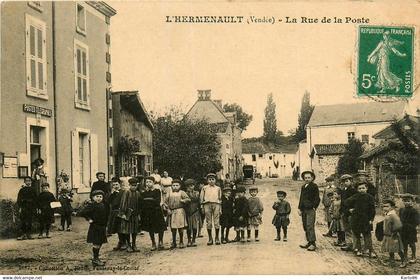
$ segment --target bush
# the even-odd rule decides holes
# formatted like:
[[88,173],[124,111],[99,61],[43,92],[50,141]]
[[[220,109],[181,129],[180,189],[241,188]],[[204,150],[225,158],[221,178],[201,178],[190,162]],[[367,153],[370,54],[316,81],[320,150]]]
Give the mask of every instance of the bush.
[[7,238],[16,237],[19,232],[19,226],[20,222],[18,212],[17,203],[9,199],[1,199],[0,202],[0,237]]

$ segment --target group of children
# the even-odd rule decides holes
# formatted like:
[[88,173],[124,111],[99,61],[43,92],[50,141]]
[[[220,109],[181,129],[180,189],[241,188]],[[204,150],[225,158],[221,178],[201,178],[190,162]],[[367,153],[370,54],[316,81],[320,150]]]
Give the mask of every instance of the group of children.
[[[361,181],[357,183],[356,188],[353,187],[353,176],[346,174],[340,177],[340,188],[335,188],[332,184],[333,178],[327,178],[327,185],[324,191],[323,202],[326,213],[326,218],[329,228],[328,232],[323,235],[332,238],[336,233],[337,239],[334,243],[335,246],[339,246],[344,251],[352,251],[358,256],[365,256],[376,258],[377,256],[373,248],[372,241],[373,222],[375,217],[375,199],[368,191],[368,187],[365,181]],[[399,254],[401,259],[401,268],[406,267],[408,263],[416,263],[416,251],[415,242],[417,242],[417,232],[416,228],[419,223],[419,215],[416,209],[412,208],[416,198],[410,194],[402,195],[405,207],[399,210],[399,215],[397,214],[394,201],[387,199],[382,202],[382,209],[385,217],[383,222],[377,224],[376,234],[379,241],[382,241],[382,251],[389,253],[389,262],[393,264],[395,252]],[[408,262],[408,247],[411,248],[412,254],[411,258]],[[362,248],[362,238],[364,245],[363,250]]]

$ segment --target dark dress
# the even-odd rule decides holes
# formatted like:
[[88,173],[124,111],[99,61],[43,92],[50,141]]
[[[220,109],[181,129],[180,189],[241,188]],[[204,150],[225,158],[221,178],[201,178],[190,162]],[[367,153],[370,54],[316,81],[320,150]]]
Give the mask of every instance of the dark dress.
[[350,223],[352,231],[357,235],[363,233],[367,233],[373,230],[372,226],[369,222],[374,220],[375,214],[375,207],[374,198],[370,194],[366,193],[356,193],[349,198],[345,200],[344,204],[346,209],[354,209]]
[[36,207],[36,201],[37,199],[36,194],[33,188],[25,185],[19,190],[17,198],[17,204],[20,209],[20,213],[19,218],[20,218],[22,231],[25,233],[29,232],[31,229],[32,219],[35,213]]
[[115,192],[110,195],[109,199],[109,203],[110,211],[108,219],[107,232],[109,234],[113,234],[118,232],[120,228],[121,223],[121,219],[118,217],[121,201],[121,196],[122,192],[120,190],[119,192]]
[[416,228],[418,224],[419,226],[420,220],[419,222],[420,217],[418,212],[415,208],[411,207],[400,208],[400,214],[399,212],[400,219],[402,223],[401,236],[402,242],[405,244],[413,243],[417,242],[417,232]]
[[287,227],[290,223],[289,217],[288,217],[291,212],[291,207],[288,201],[284,200],[283,201],[279,201],[275,202],[272,208],[277,211],[276,212],[272,220],[272,224],[277,228],[283,227]]
[[49,225],[53,223],[54,223],[54,212],[52,208],[51,207],[50,203],[55,201],[56,200],[54,196],[51,192],[47,191],[48,192],[41,192],[38,197],[37,200],[38,207],[40,210],[39,218],[39,222],[44,225]]
[[223,227],[229,228],[233,226],[234,225],[233,214],[234,206],[234,202],[232,198],[227,198],[224,196],[222,196],[222,203],[221,205],[222,209],[222,213],[220,217],[220,225]]
[[141,225],[141,229],[148,232],[152,233],[156,233],[161,232],[166,230],[166,224],[160,203],[161,201],[161,191],[158,189],[153,189],[151,190],[145,190],[142,194],[140,199],[141,201],[140,206],[141,204],[141,216],[142,220]]
[[239,228],[248,227],[249,213],[248,201],[246,197],[240,197],[235,200],[234,207],[234,214],[233,216],[234,226]]
[[86,220],[93,220],[88,229],[87,242],[97,245],[100,245],[107,242],[106,233],[106,226],[107,222],[106,213],[106,207],[103,203],[91,202],[84,208],[80,214],[81,216],[86,218]]
[[119,214],[121,214],[119,233],[128,234],[136,234],[141,231],[140,226],[140,206],[141,202],[140,200],[141,194],[136,190],[125,190],[121,192],[121,198],[120,209]]

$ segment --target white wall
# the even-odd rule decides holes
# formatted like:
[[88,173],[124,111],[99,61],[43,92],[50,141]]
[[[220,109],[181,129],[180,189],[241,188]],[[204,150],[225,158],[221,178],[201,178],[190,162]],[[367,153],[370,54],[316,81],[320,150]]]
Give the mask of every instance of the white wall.
[[[262,154],[262,157],[259,157],[259,154],[255,154],[256,158],[256,161],[252,161],[252,154],[247,154],[243,154],[244,161],[244,165],[252,165],[256,168],[257,172],[261,174],[263,177],[270,176],[276,173],[280,178],[291,177],[292,175],[293,169],[290,164],[295,160],[295,154],[289,153],[270,153]],[[278,162],[277,168],[275,167],[274,162]]]

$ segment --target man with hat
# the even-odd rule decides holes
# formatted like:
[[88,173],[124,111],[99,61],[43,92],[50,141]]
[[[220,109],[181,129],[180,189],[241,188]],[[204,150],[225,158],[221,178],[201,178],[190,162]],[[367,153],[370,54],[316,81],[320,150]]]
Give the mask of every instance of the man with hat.
[[323,236],[332,237],[332,233],[330,229],[331,221],[332,223],[332,218],[330,214],[329,213],[330,205],[331,207],[333,193],[335,190],[335,186],[333,185],[334,181],[334,177],[330,176],[325,179],[326,181],[326,185],[323,192],[322,199],[322,203],[324,207],[324,213],[325,221],[327,222],[328,228],[329,229],[327,233],[323,234]]
[[212,229],[214,223],[215,233],[215,241],[216,245],[220,245],[219,235],[220,223],[221,202],[222,194],[221,190],[219,186],[215,185],[216,179],[216,174],[210,173],[206,176],[208,184],[203,187],[201,191],[200,196],[201,207],[204,211],[206,222],[208,235],[209,239],[207,245],[213,245]]
[[368,176],[367,172],[363,170],[359,170],[357,174],[358,182],[361,183],[365,183],[365,184],[367,188],[367,193],[374,197],[375,200],[376,198],[377,190],[375,186],[368,180]]
[[[352,239],[352,235],[350,223],[351,215],[350,210],[346,205],[346,200],[358,192],[353,186],[353,178],[350,174],[345,174],[340,177],[340,187],[341,205],[340,210],[342,227],[345,233],[344,238],[344,242],[347,236],[347,240]],[[348,241],[346,246],[341,248],[344,251],[352,251],[353,246],[351,241]]]
[[320,203],[319,190],[318,186],[313,182],[315,179],[315,174],[311,171],[305,171],[300,175],[305,182],[306,183],[302,186],[301,190],[298,208],[299,210],[299,214],[302,218],[302,222],[306,237],[308,243],[304,245],[300,245],[300,247],[308,250],[309,251],[316,251],[315,219],[316,221],[316,210]]

